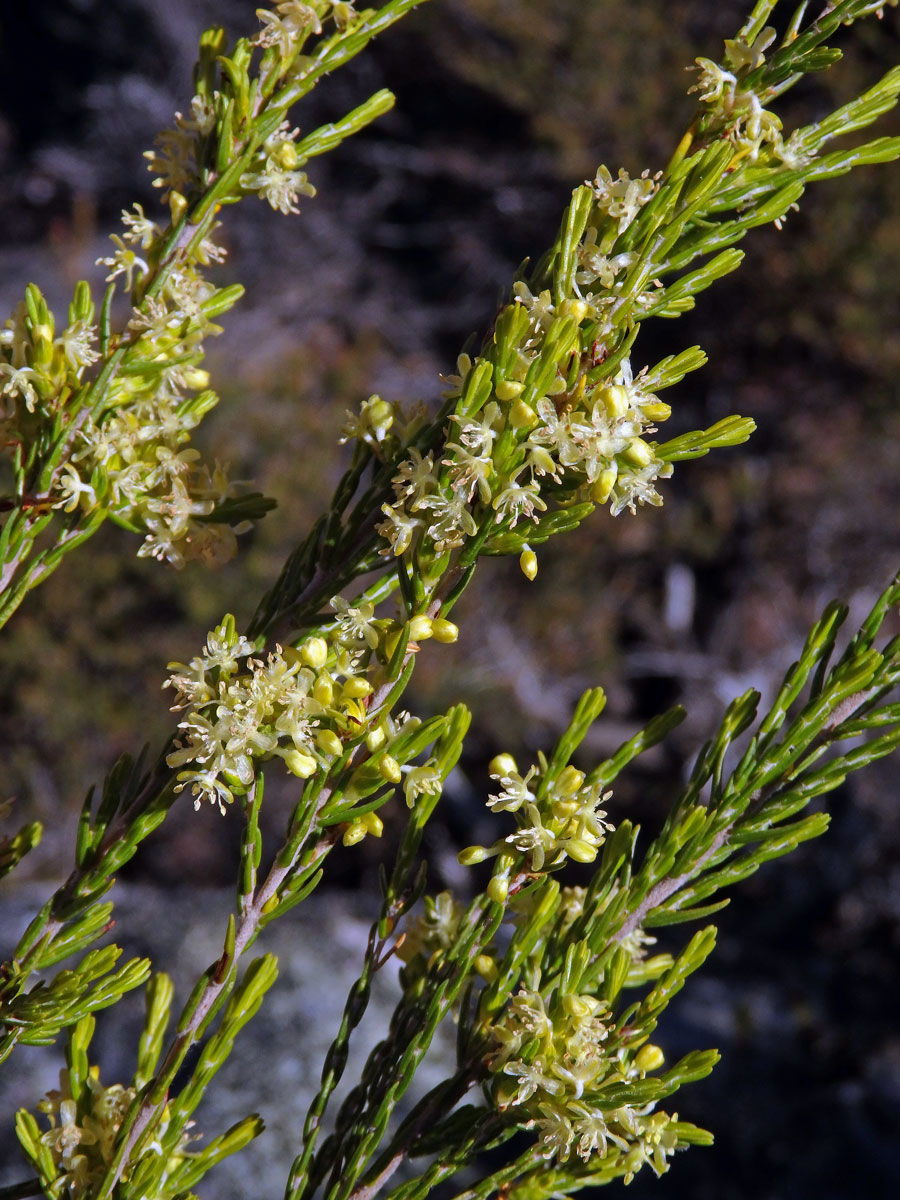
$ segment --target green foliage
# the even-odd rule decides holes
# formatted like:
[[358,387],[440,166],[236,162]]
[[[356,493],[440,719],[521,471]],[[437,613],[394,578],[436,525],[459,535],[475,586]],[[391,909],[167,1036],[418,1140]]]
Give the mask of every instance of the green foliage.
[[[209,1170],[263,1132],[255,1113],[196,1150],[188,1127],[209,1086],[278,975],[273,955],[244,960],[259,935],[318,886],[331,848],[382,835],[381,809],[400,795],[409,813],[363,960],[326,1059],[285,1190],[290,1200],[423,1197],[488,1151],[510,1145],[508,1159],[458,1197],[548,1197],[668,1168],[675,1152],[712,1137],[657,1105],[714,1068],[716,1050],[694,1050],[670,1067],[651,1038],[671,1001],[715,949],[712,925],[650,957],[651,928],[705,919],[729,901],[719,893],[827,828],[827,815],[804,809],[900,742],[900,637],[875,646],[888,614],[900,604],[900,579],[893,580],[832,666],[843,606],[827,608],[764,716],[752,691],[729,705],[657,835],[646,847],[631,821],[614,821],[612,782],[682,719],[678,708],[659,716],[589,771],[573,762],[606,703],[602,688],[586,691],[555,748],[522,771],[507,752],[491,760],[497,840],[461,851],[464,867],[490,862],[490,874],[463,897],[426,895],[422,840],[470,726],[464,705],[424,720],[398,709],[420,654],[448,654],[460,631],[448,617],[484,555],[517,554],[529,580],[539,567],[534,549],[608,504],[612,515],[663,502],[658,486],[678,463],[748,439],[755,424],[737,414],[661,443],[651,438],[673,410],[655,395],[706,362],[695,345],[635,374],[630,361],[644,321],[688,312],[697,296],[743,263],[735,244],[756,226],[782,222],[811,183],[900,156],[900,139],[886,137],[822,154],[830,139],[864,129],[898,101],[898,70],[827,117],[785,135],[771,104],[806,74],[828,70],[840,57],[825,39],[879,5],[845,0],[806,24],[803,5],[780,35],[767,25],[776,0],[761,0],[719,64],[699,58],[698,111],[663,172],[635,178],[600,167],[592,182],[575,189],[552,248],[513,287],[476,355],[461,355],[439,408],[423,415],[372,395],[343,427],[353,455],[330,505],[287,561],[244,634],[226,614],[191,661],[168,664],[178,726],[151,767],[124,755],[82,807],[70,876],[37,913],[2,971],[0,1057],[68,1035],[60,1088],[37,1105],[49,1129],[28,1109],[17,1114],[16,1133],[35,1178],[24,1187],[52,1198],[186,1197]],[[286,214],[314,190],[301,167],[386,111],[393,99],[385,92],[297,142],[285,115],[315,84],[417,4],[398,0],[359,13],[345,0],[286,1],[259,13],[263,32],[228,49],[221,29],[203,35],[191,110],[148,156],[171,211],[165,229],[134,208],[114,254],[99,315],[87,284],[78,284],[64,334],[33,285],[2,339],[3,416],[15,481],[2,533],[3,618],[107,517],[146,536],[142,552],[179,564],[232,551],[232,528],[268,509],[260,494],[240,495],[184,448],[190,430],[217,401],[200,366],[203,339],[242,291],[208,285],[201,270],[222,257],[213,238],[218,211],[252,193]],[[93,947],[110,925],[113,878],[184,793],[243,815],[235,901],[218,957],[198,979],[169,1031],[174,986],[142,959],[117,967],[118,947]],[[132,1083],[103,1088],[88,1056],[96,1012],[146,982],[145,1019]],[[377,971],[395,954],[403,963],[395,1012],[324,1138],[320,1136]],[[439,1026],[457,1021],[457,1069],[396,1119]],[[279,846],[265,846],[260,820],[267,776],[292,777],[298,796]],[[40,837],[29,825],[0,845],[0,865],[11,871]],[[121,275],[132,301],[129,322],[114,328],[112,296]],[[586,886],[567,886],[555,877],[571,863],[593,868]],[[461,1102],[478,1087],[484,1107]]]

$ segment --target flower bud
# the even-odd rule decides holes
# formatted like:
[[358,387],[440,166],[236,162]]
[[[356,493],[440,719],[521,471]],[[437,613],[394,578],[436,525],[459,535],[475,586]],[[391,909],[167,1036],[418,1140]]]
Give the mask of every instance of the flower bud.
[[592,485],[590,491],[590,499],[596,503],[602,504],[607,501],[616,482],[618,473],[617,469],[615,465],[602,472]]
[[382,754],[378,760],[377,767],[380,775],[388,782],[395,784],[401,783],[402,774],[400,765],[396,759],[389,754]]
[[433,622],[431,617],[421,614],[412,618],[409,623],[409,640],[419,642],[431,638],[433,633]]
[[289,141],[282,141],[274,150],[270,156],[275,161],[278,166],[287,171],[293,170],[297,165],[299,161],[299,156],[295,145]]
[[629,405],[629,395],[625,387],[621,385],[608,385],[596,390],[595,397],[603,406],[608,416],[612,419],[618,419],[627,412]]
[[454,623],[444,618],[438,618],[432,621],[432,635],[435,640],[441,643],[448,644],[456,642],[458,638],[459,632],[458,626]]
[[383,833],[384,825],[382,819],[374,810],[364,814],[359,818],[366,828],[367,833],[376,838],[380,838]]
[[356,818],[349,823],[342,837],[342,845],[349,847],[359,843],[366,837],[368,830],[363,822],[360,818]]
[[513,756],[508,753],[502,753],[495,756],[489,763],[489,770],[491,775],[499,777],[507,776],[517,772],[517,765]]
[[333,756],[338,756],[342,754],[343,750],[343,745],[340,738],[331,729],[320,729],[316,735],[316,742],[319,748],[324,752]]
[[519,399],[511,408],[509,414],[509,422],[512,427],[518,430],[523,430],[528,429],[535,425],[538,419],[534,410],[528,404]]
[[621,456],[631,465],[638,468],[646,467],[654,461],[654,455],[652,449],[644,439],[635,436]]
[[478,864],[486,860],[489,855],[485,847],[477,845],[473,845],[466,848],[459,852],[457,859],[461,866],[470,866]]
[[640,1071],[645,1072],[656,1070],[662,1065],[665,1060],[664,1053],[660,1047],[651,1043],[647,1043],[640,1048],[634,1060],[634,1063]]
[[523,383],[511,380],[505,380],[498,383],[494,390],[497,399],[504,402],[517,399],[521,394],[524,389]]
[[310,778],[318,768],[318,762],[313,756],[296,749],[291,749],[284,754],[284,760],[291,773],[300,778]]
[[571,796],[578,792],[584,783],[585,777],[584,773],[571,765],[567,765],[560,774],[554,786],[554,792],[561,796]]
[[489,983],[493,982],[498,977],[498,971],[496,961],[492,956],[485,954],[480,954],[475,959],[473,964],[474,968],[478,975]]
[[588,305],[583,299],[566,299],[558,308],[558,315],[572,317],[579,326],[588,312]]
[[334,686],[332,678],[325,674],[321,674],[317,678],[313,687],[313,695],[316,700],[325,707],[327,707],[332,704],[334,697]]
[[305,640],[299,648],[302,661],[308,666],[316,670],[320,670],[324,666],[328,656],[328,644],[324,638],[316,636]]
[[493,876],[486,887],[487,894],[492,901],[498,904],[504,904],[508,898],[509,884],[508,876]]
[[565,842],[565,849],[569,856],[576,861],[581,863],[588,864],[594,862],[598,853],[598,847],[594,845],[582,838],[571,838]]
[[666,421],[671,415],[672,410],[670,405],[662,401],[656,400],[641,405],[641,410],[645,416],[654,421]]
[[344,682],[342,689],[342,699],[359,699],[369,695],[373,690],[372,685],[363,676],[352,676]]
[[368,750],[373,753],[384,745],[387,739],[387,734],[383,725],[379,725],[368,733],[365,740]]
[[538,570],[538,561],[537,556],[533,550],[526,546],[520,556],[519,562],[520,568],[528,580],[533,581],[536,577]]

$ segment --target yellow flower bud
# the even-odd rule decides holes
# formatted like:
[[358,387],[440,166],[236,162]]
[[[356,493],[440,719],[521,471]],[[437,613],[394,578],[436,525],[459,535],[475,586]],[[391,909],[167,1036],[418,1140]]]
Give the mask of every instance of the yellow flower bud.
[[347,847],[352,846],[362,841],[366,837],[368,830],[363,822],[360,818],[356,818],[349,823],[342,837],[342,844]]
[[521,394],[524,389],[523,383],[510,380],[505,380],[498,383],[494,389],[497,399],[504,402],[517,399]]
[[332,704],[334,697],[334,686],[333,681],[330,676],[323,674],[318,676],[313,687],[313,695],[316,700],[325,707]]
[[509,775],[513,773],[517,772],[517,765],[513,756],[508,753],[502,753],[495,756],[489,763],[489,770],[492,775],[500,777]]
[[290,772],[300,778],[310,778],[318,768],[318,762],[313,756],[296,749],[285,752],[284,760]]
[[372,685],[363,676],[352,676],[344,682],[342,689],[342,699],[359,699],[372,693],[373,689]]
[[461,866],[470,866],[478,864],[486,860],[488,856],[488,851],[484,846],[474,845],[466,848],[459,852],[457,859]]
[[582,1020],[593,1015],[598,1006],[598,1002],[592,997],[573,994],[568,994],[563,997],[563,1006],[567,1013],[576,1018]]
[[316,735],[316,742],[319,748],[324,752],[333,756],[338,756],[342,754],[343,750],[343,745],[340,738],[331,729],[320,729]]
[[591,500],[599,504],[605,503],[608,499],[617,479],[618,472],[616,467],[612,466],[602,472],[592,485],[590,491]]
[[431,617],[422,614],[412,618],[409,623],[409,640],[419,642],[432,637],[433,629],[433,622]]
[[512,427],[519,430],[529,429],[537,423],[538,418],[534,410],[528,404],[519,399],[511,408],[509,414],[509,422]]
[[664,1053],[660,1047],[651,1043],[648,1043],[642,1046],[635,1057],[634,1062],[640,1071],[646,1072],[656,1070],[662,1065],[665,1060]]
[[169,193],[168,201],[173,224],[177,224],[181,220],[188,208],[188,203],[185,197],[177,191],[174,190]]
[[521,553],[519,561],[520,568],[528,580],[533,581],[536,577],[538,570],[538,561],[536,553],[527,546]]
[[556,794],[563,796],[571,796],[578,792],[584,783],[585,777],[584,773],[569,764],[563,769],[558,778],[553,789]]
[[320,670],[324,666],[328,656],[328,644],[324,638],[316,636],[305,640],[299,648],[302,661],[308,666],[316,670]]
[[579,326],[588,312],[588,305],[584,300],[578,299],[567,299],[558,308],[558,315],[572,317]]
[[379,759],[377,764],[377,768],[382,777],[388,782],[395,784],[400,783],[402,776],[401,767],[397,760],[389,754],[382,754]]
[[373,753],[383,746],[387,739],[387,734],[383,724],[369,731],[365,739],[367,748]]
[[670,404],[657,400],[642,405],[641,409],[645,416],[654,421],[666,421],[671,415],[672,410]]
[[594,394],[597,400],[601,402],[608,416],[613,419],[619,418],[627,412],[629,405],[629,397],[626,388],[621,385],[607,385],[597,390]]
[[496,961],[492,956],[485,954],[481,954],[476,957],[473,964],[478,975],[490,983],[494,981],[498,975],[498,971]]
[[449,620],[442,618],[433,619],[432,626],[432,635],[435,640],[441,643],[448,644],[456,642],[458,638],[459,632],[458,626]]
[[571,858],[578,862],[587,864],[595,861],[598,853],[598,847],[594,845],[582,838],[572,838],[565,843],[565,847],[566,851]]
[[384,825],[382,819],[374,810],[364,814],[359,818],[366,828],[367,833],[376,838],[380,838],[383,833]]
[[507,877],[503,876],[493,876],[489,882],[486,890],[489,897],[492,901],[498,904],[504,904],[507,900],[509,888],[509,881]]
[[263,915],[268,915],[278,907],[279,899],[277,895],[273,895],[263,904],[261,911]]
[[648,443],[641,438],[635,437],[631,441],[622,456],[625,460],[633,466],[640,468],[650,465],[654,459],[654,454]]
[[182,377],[187,388],[194,390],[202,390],[209,386],[210,378],[210,373],[202,368],[194,367],[190,367],[185,369],[182,373]]

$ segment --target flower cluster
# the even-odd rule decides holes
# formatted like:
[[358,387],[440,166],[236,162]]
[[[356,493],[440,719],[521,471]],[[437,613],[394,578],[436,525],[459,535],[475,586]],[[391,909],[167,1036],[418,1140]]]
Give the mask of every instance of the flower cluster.
[[169,664],[174,673],[165,683],[177,691],[174,709],[183,711],[181,744],[166,760],[172,768],[183,767],[178,776],[178,790],[190,785],[197,808],[204,797],[223,809],[238,794],[245,794],[254,781],[256,760],[280,757],[293,775],[305,779],[343,753],[343,739],[357,737],[367,726],[366,700],[373,688],[359,668],[358,645],[370,627],[361,611],[347,606],[335,638],[309,637],[297,649],[277,647],[264,658],[251,658],[253,647],[235,628],[230,615],[208,636],[206,651],[187,664]]
[[609,503],[613,514],[642,503],[661,504],[655,483],[671,474],[671,465],[660,458],[647,438],[672,411],[644,385],[644,371],[636,379],[626,358],[604,378],[600,368],[616,329],[658,298],[656,286],[631,279],[629,272],[637,257],[633,251],[616,251],[616,243],[657,189],[658,181],[644,175],[634,180],[621,171],[616,180],[602,167],[589,190],[590,217],[575,253],[569,298],[555,301],[549,287],[535,294],[523,281],[516,284],[512,301],[498,316],[492,343],[480,359],[461,356],[447,396],[458,401],[441,450],[422,453],[413,446],[393,479],[393,500],[383,505],[384,521],[377,527],[395,556],[424,549],[439,556],[461,545],[481,529],[511,531],[523,520],[539,523],[552,498],[564,503]]
[[[373,770],[379,784],[402,784],[406,801],[411,807],[419,795],[440,790],[442,778],[432,763],[400,766],[389,752],[392,740],[420,725],[418,718],[369,711],[373,688],[368,669],[390,660],[405,628],[413,648],[426,639],[446,642],[455,640],[459,630],[448,620],[417,615],[407,625],[375,616],[374,604],[363,598],[352,604],[338,595],[330,601],[337,617],[323,635],[309,635],[296,647],[276,647],[264,657],[254,657],[253,645],[237,632],[231,614],[208,636],[205,651],[187,663],[168,664],[172,673],[164,684],[177,692],[173,710],[182,712],[180,744],[167,758],[170,767],[179,768],[178,791],[190,786],[197,808],[204,798],[221,807],[247,792],[255,780],[256,762],[280,757],[293,775],[304,780],[329,766],[362,737],[372,758],[363,771]],[[381,834],[376,814],[365,814],[349,827],[344,841],[351,845],[369,833]],[[345,800],[358,799],[353,777],[343,790]]]
[[725,41],[725,65],[720,65],[707,58],[696,58],[699,80],[688,91],[698,92],[698,98],[705,107],[706,123],[712,132],[726,136],[735,146],[737,158],[755,162],[763,155],[764,159],[796,168],[807,164],[813,155],[794,138],[782,139],[782,122],[777,115],[764,107],[761,98],[753,88],[742,86],[742,80],[765,61],[765,53],[776,37],[775,29],[767,26],[750,44],[742,37]]
[[[53,1194],[65,1193],[69,1200],[79,1200],[90,1195],[113,1161],[116,1137],[128,1109],[135,1097],[135,1088],[121,1085],[102,1087],[97,1067],[91,1067],[86,1080],[87,1087],[79,1103],[72,1096],[68,1070],[60,1070],[60,1090],[51,1090],[37,1107],[48,1119],[51,1127],[40,1138],[42,1145],[48,1149],[58,1173],[55,1183],[59,1190]],[[174,1152],[169,1153],[163,1178],[185,1160],[184,1148],[190,1139],[190,1134],[183,1134]],[[169,1125],[164,1114],[156,1129],[154,1140],[147,1148],[150,1153],[163,1154],[162,1139]]]
[[69,313],[69,324],[57,334],[54,316],[37,287],[29,284],[26,296],[0,331],[0,429],[4,442],[16,442],[25,439],[36,421],[46,412],[57,412],[68,396],[78,390],[86,370],[98,360],[97,331],[88,285],[83,283],[78,285]]
[[489,847],[470,845],[459,854],[462,865],[472,865],[500,855],[499,870],[495,872],[488,889],[492,899],[502,901],[507,894],[509,877],[513,869],[524,859],[524,869],[535,874],[559,867],[569,858],[581,863],[593,862],[607,834],[613,827],[600,805],[611,798],[611,791],[602,792],[601,785],[588,783],[583,772],[570,765],[553,778],[548,776],[546,760],[541,755],[539,765],[532,765],[523,777],[509,754],[502,754],[493,759],[491,778],[500,783],[502,791],[490,796],[487,803],[492,810],[509,812],[515,815],[517,830]]
[[489,1031],[494,1048],[489,1059],[491,1099],[498,1109],[538,1133],[542,1157],[565,1162],[574,1151],[585,1163],[595,1155],[603,1159],[613,1146],[623,1153],[626,1183],[646,1161],[658,1176],[666,1170],[678,1136],[669,1127],[676,1119],[664,1113],[654,1113],[652,1103],[641,1105],[603,1103],[601,1089],[638,1080],[663,1064],[662,1050],[648,1042],[635,1051],[616,1044],[615,1029],[606,1003],[591,995],[553,989],[549,996],[536,989],[521,988]]

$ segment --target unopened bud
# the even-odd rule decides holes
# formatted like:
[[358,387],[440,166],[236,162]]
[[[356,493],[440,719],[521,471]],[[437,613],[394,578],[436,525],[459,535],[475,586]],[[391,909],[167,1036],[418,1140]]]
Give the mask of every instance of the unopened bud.
[[569,316],[573,318],[577,324],[581,324],[588,312],[588,305],[584,300],[578,299],[566,299],[559,307],[557,311],[560,316]]
[[487,894],[492,901],[498,904],[504,904],[508,898],[509,886],[509,879],[505,876],[493,876],[486,887]]
[[645,416],[654,421],[666,421],[671,415],[672,410],[670,405],[662,401],[655,400],[641,405],[641,410]]
[[320,669],[324,666],[328,656],[328,644],[324,638],[316,636],[305,640],[300,647],[301,660],[308,666],[316,670]]
[[431,617],[422,614],[412,618],[409,623],[409,640],[419,642],[432,637],[433,631],[433,622]]
[[590,493],[591,500],[601,505],[607,501],[616,482],[618,473],[617,468],[613,466],[603,471],[591,486]]
[[517,772],[517,765],[513,756],[508,753],[502,753],[495,756],[489,763],[489,770],[491,775],[499,777],[509,776],[513,773]]
[[598,853],[598,847],[594,845],[582,838],[572,838],[565,843],[565,848],[569,856],[576,861],[582,863],[586,864],[594,862]]
[[627,412],[629,405],[629,397],[626,388],[621,385],[608,385],[597,390],[594,395],[602,404],[608,416],[613,419],[618,419]]
[[489,983],[493,982],[498,977],[498,971],[496,961],[492,956],[485,954],[480,954],[475,959],[473,965],[478,975]]
[[324,752],[333,756],[338,756],[342,754],[343,750],[343,745],[336,733],[329,729],[320,729],[316,735],[316,742],[319,748]]
[[458,853],[457,859],[460,865],[465,866],[471,866],[476,865],[486,860],[488,856],[488,851],[484,846],[474,845],[465,848]]
[[370,682],[361,676],[352,676],[344,682],[342,689],[342,699],[359,699],[368,695],[374,690]]
[[342,837],[342,844],[347,847],[357,844],[363,840],[366,836],[368,831],[364,823],[359,817],[349,823]]
[[519,561],[520,568],[528,580],[532,581],[535,579],[538,572],[538,561],[536,553],[527,546],[521,553]]
[[648,443],[641,438],[635,437],[631,441],[622,456],[631,465],[638,468],[642,468],[651,464],[654,459],[654,454]]
[[528,404],[519,399],[511,408],[509,414],[509,422],[513,428],[520,430],[529,429],[537,423],[538,418],[534,410]]
[[314,757],[299,750],[294,749],[285,753],[284,760],[291,773],[300,778],[310,778],[318,768],[318,762]]
[[318,676],[313,687],[313,696],[322,706],[326,707],[332,704],[334,697],[334,686],[333,681],[330,676],[323,674]]
[[432,635],[435,640],[441,643],[448,644],[456,642],[459,635],[459,630],[457,625],[449,620],[442,618],[433,619],[432,626]]
[[388,754],[382,754],[378,761],[377,768],[382,777],[388,782],[395,784],[400,783],[402,776],[401,767],[397,760],[392,756]]
[[568,765],[563,769],[558,778],[553,789],[556,794],[563,796],[571,796],[578,792],[584,783],[585,777],[583,772],[572,766]]
[[644,1072],[652,1071],[657,1069],[662,1065],[665,1060],[664,1053],[660,1047],[651,1043],[648,1043],[642,1046],[635,1057],[634,1062],[638,1069]]
[[521,394],[524,389],[523,383],[510,380],[505,380],[498,383],[494,389],[497,399],[503,402],[511,401],[517,399]]

